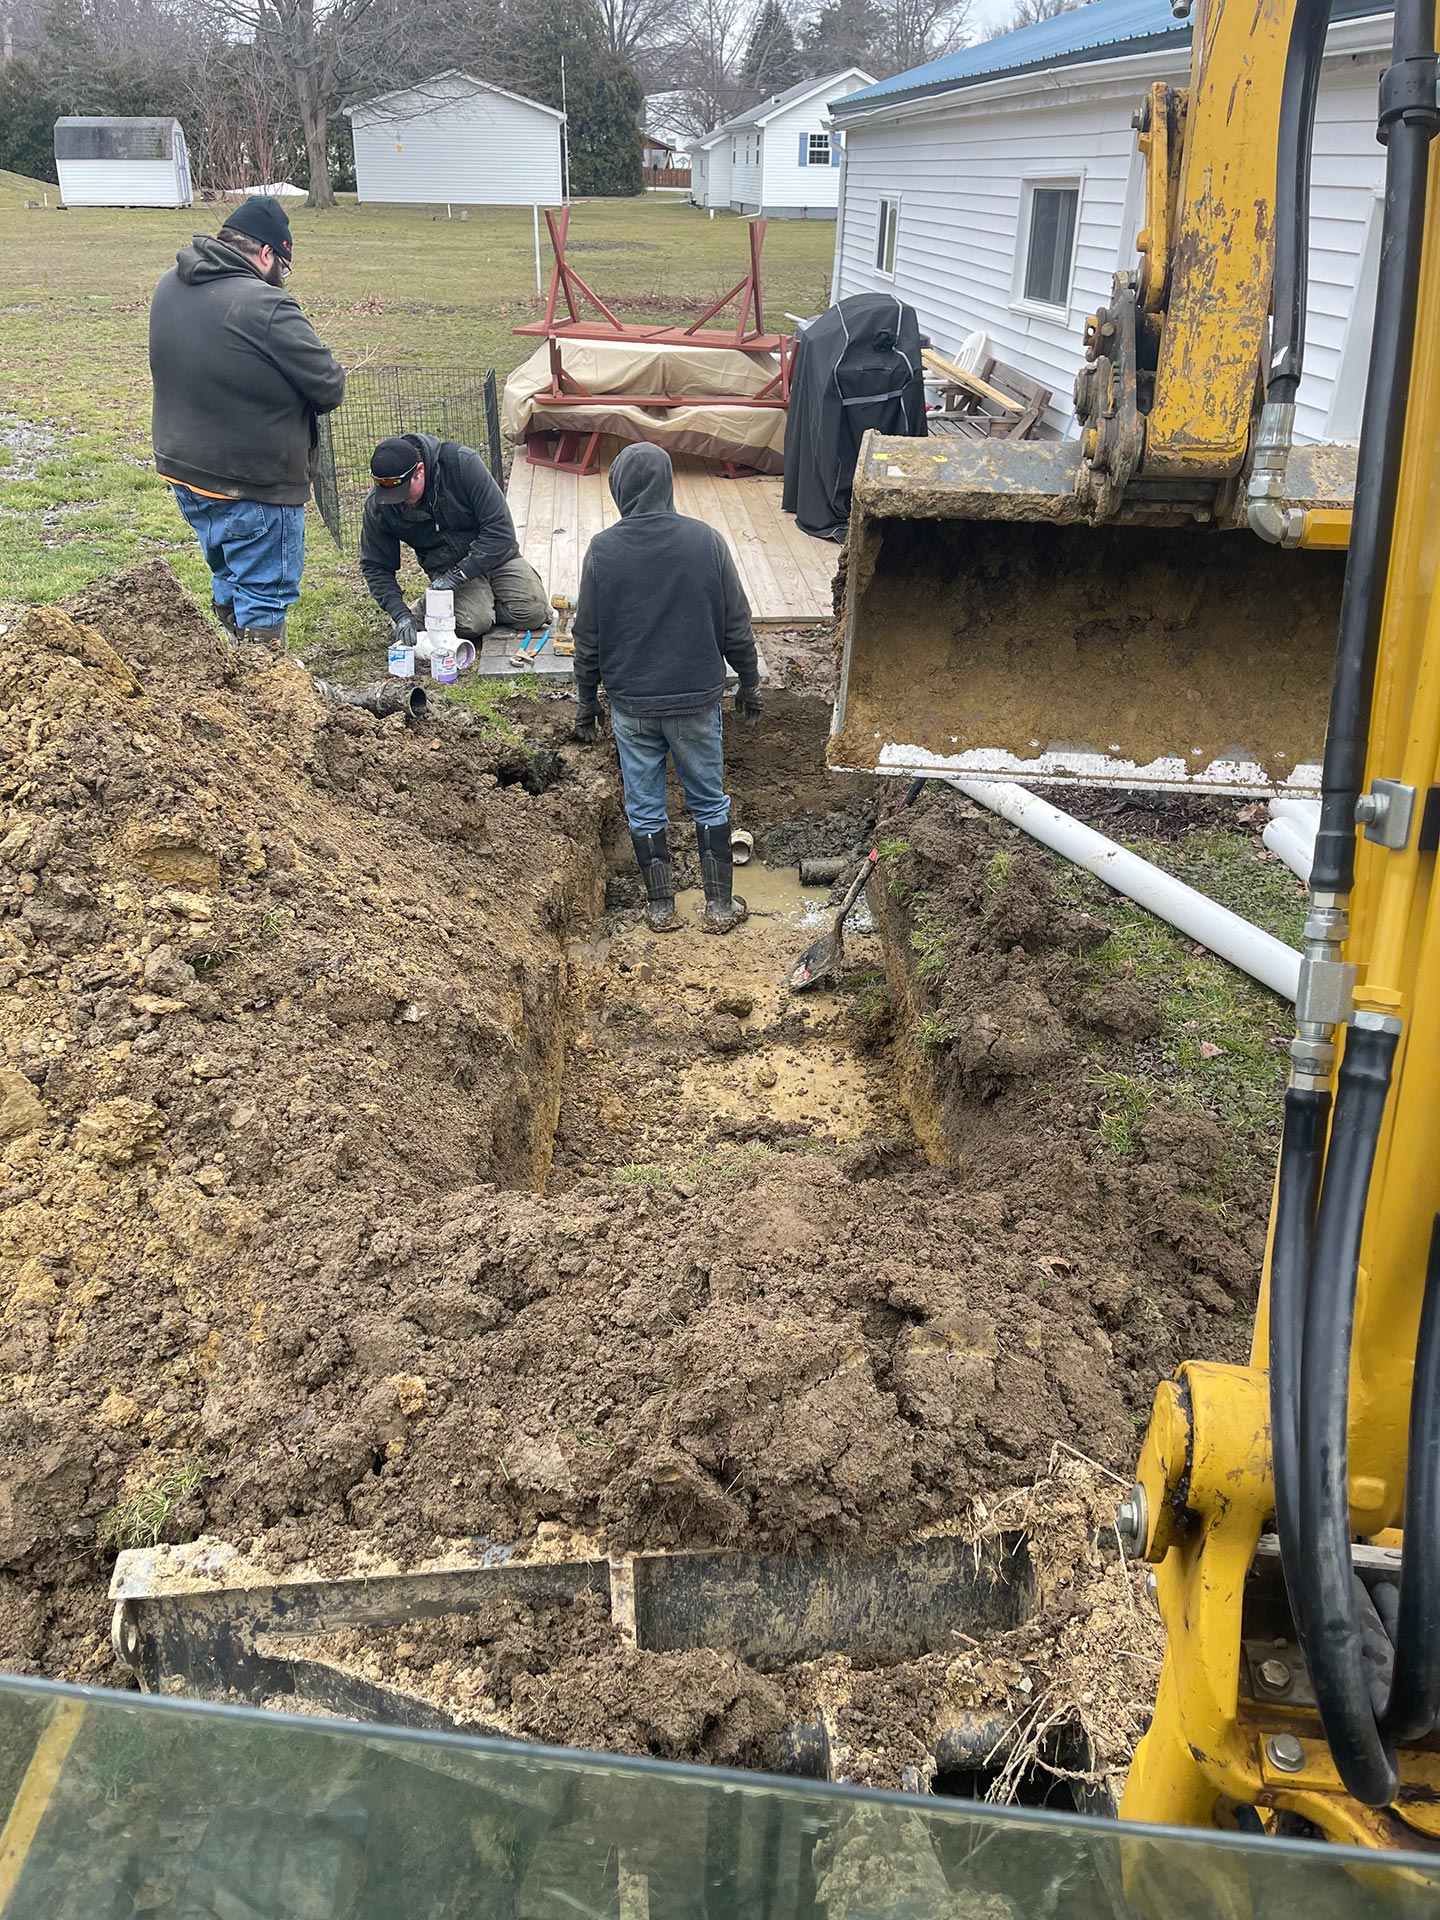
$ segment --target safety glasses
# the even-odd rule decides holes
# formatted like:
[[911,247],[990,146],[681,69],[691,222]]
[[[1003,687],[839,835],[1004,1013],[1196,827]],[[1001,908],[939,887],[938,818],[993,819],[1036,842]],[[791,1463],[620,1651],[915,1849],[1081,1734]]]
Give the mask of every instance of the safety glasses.
[[388,490],[398,487],[408,482],[414,474],[419,464],[419,460],[408,470],[401,474],[393,476],[372,476],[375,485],[380,488]]

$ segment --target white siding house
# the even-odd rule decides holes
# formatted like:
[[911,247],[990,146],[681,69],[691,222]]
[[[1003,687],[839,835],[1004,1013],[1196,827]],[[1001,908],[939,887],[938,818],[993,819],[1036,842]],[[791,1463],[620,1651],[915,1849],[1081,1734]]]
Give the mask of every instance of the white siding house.
[[345,109],[353,130],[358,200],[423,205],[555,205],[565,198],[562,161],[563,112],[454,70],[415,85]]
[[54,147],[61,198],[67,207],[183,207],[192,204],[192,186],[185,140],[179,121],[168,117],[64,116],[54,123]]
[[[1152,81],[1187,82],[1190,30],[1175,23],[1168,0],[1093,0],[1090,4],[831,103],[846,142],[831,298],[884,289],[912,304],[936,348],[953,352],[972,331],[985,332],[994,355],[1053,390],[1046,427],[1061,434],[1073,429],[1072,384],[1081,363],[1083,317],[1110,297],[1113,273],[1134,264],[1143,177],[1130,118]],[[1311,199],[1309,316],[1296,434],[1310,440],[1356,438],[1373,313],[1384,155],[1375,138],[1378,75],[1391,43],[1391,16],[1360,0],[1336,0],[1317,108]]]
[[834,219],[838,205],[842,144],[833,136],[826,104],[872,84],[871,77],[856,67],[816,80],[804,81],[731,119],[698,142],[692,162],[691,200],[699,207],[723,207],[741,214],[797,218]]

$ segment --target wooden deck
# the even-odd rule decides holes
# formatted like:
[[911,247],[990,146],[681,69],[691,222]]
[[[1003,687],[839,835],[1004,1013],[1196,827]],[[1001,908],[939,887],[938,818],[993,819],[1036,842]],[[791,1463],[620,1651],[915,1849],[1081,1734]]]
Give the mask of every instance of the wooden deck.
[[[795,626],[828,622],[832,612],[832,580],[842,551],[837,544],[809,537],[781,507],[782,482],[777,476],[732,480],[719,477],[692,456],[675,458],[675,504],[679,512],[701,519],[721,532],[734,554],[756,626]],[[522,553],[538,570],[550,594],[577,594],[583,555],[593,535],[619,518],[604,474],[583,477],[532,466],[518,449],[509,480],[508,498]]]

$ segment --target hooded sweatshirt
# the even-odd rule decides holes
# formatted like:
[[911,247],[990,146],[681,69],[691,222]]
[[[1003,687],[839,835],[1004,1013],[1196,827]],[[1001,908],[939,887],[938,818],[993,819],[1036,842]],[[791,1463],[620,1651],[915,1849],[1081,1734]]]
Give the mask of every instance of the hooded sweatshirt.
[[267,282],[250,259],[211,236],[197,235],[158,284],[150,308],[150,362],[153,386],[152,433],[156,465],[163,477],[211,495],[283,505],[303,505],[309,493],[317,442],[316,416],[338,407],[344,395],[345,374],[289,294]]
[[361,536],[361,570],[373,599],[395,619],[406,612],[406,602],[398,582],[402,543],[411,547],[430,578],[455,570],[463,580],[485,575],[518,556],[519,548],[505,495],[478,454],[470,447],[424,434],[402,436],[426,465],[425,489],[420,500],[411,506],[372,490],[365,503]]
[[602,681],[614,707],[633,717],[694,712],[718,703],[724,691],[727,660],[746,689],[759,685],[758,662],[748,603],[730,550],[721,535],[705,523],[674,511],[672,462],[665,450],[647,442],[625,446],[610,467],[609,485],[622,519],[593,538],[585,557],[573,627],[575,680],[581,704],[592,704]]

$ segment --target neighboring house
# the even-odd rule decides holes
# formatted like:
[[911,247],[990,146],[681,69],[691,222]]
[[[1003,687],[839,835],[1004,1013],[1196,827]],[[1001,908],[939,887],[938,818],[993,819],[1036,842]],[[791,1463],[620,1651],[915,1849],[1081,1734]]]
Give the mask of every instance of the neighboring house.
[[358,200],[362,201],[424,205],[556,205],[565,198],[562,158],[564,113],[457,70],[449,70],[423,82],[344,109],[353,129]]
[[661,132],[641,132],[639,139],[639,163],[649,171],[660,169],[669,173],[678,167],[689,166],[689,150],[680,142]]
[[[922,329],[942,351],[954,351],[971,331],[984,331],[997,357],[1053,390],[1046,425],[1058,433],[1072,432],[1071,384],[1082,362],[1083,318],[1111,296],[1113,273],[1135,264],[1143,175],[1130,118],[1152,81],[1187,82],[1191,33],[1173,17],[1169,0],[1092,0],[1090,4],[831,101],[834,124],[845,136],[832,299],[863,291],[892,291],[917,309]],[[1297,435],[1307,440],[1356,439],[1368,357],[1379,248],[1384,151],[1376,142],[1377,82],[1391,43],[1391,18],[1370,0],[1335,0],[1316,114],[1310,226],[1310,276],[1305,371],[1298,402]]]
[[61,199],[67,207],[182,207],[191,205],[193,197],[186,142],[179,121],[169,117],[66,116],[55,121],[54,148]]
[[729,120],[695,143],[692,153],[691,200],[696,206],[778,217],[834,219],[838,203],[841,162],[840,142],[832,134],[826,103],[873,84],[872,77],[855,67],[819,79],[804,81]]

